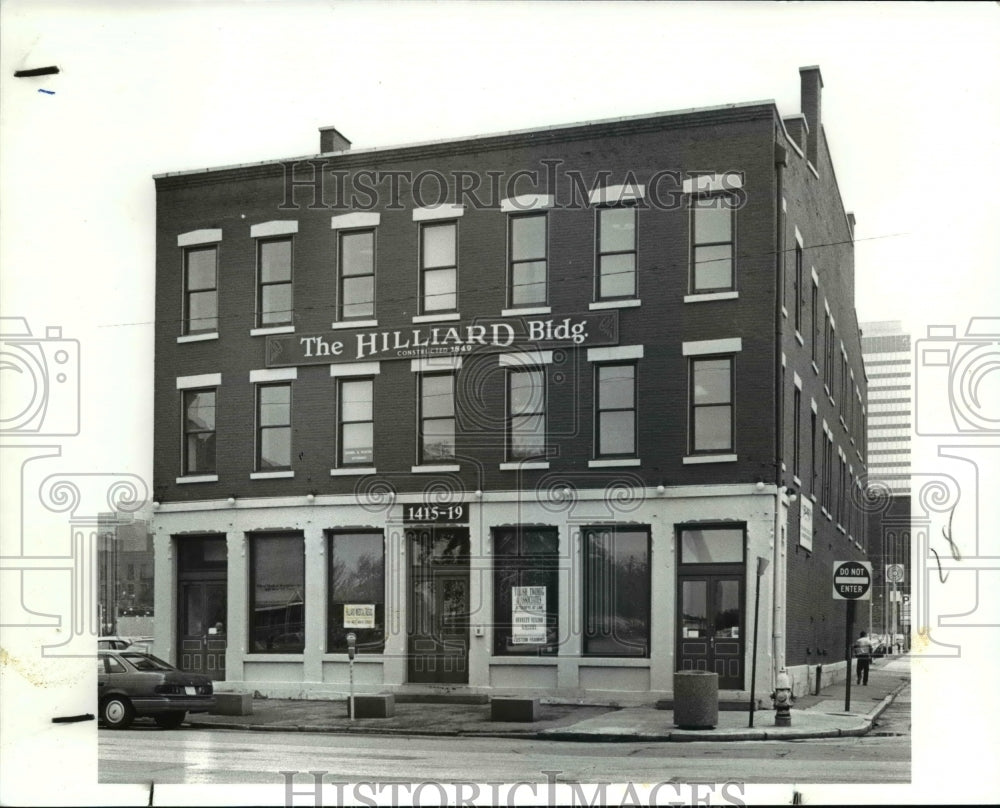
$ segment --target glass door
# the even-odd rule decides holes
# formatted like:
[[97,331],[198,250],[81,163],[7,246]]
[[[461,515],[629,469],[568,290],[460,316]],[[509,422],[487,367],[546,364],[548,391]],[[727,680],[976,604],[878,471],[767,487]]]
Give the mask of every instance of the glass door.
[[742,576],[726,575],[683,576],[679,581],[678,670],[702,670],[718,673],[720,689],[742,689],[744,685],[744,645],[745,641]]

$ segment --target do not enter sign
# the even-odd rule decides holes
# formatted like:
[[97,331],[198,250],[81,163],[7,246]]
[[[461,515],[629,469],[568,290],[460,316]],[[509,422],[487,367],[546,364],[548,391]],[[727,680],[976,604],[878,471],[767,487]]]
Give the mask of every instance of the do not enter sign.
[[871,600],[870,592],[872,577],[872,568],[870,562],[862,561],[835,561],[833,567],[833,598],[844,600]]

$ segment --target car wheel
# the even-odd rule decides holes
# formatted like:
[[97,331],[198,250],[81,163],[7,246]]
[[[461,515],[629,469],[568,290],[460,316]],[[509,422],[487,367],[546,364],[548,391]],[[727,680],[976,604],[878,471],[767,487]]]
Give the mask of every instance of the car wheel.
[[181,726],[186,716],[185,712],[182,711],[178,712],[162,713],[154,716],[154,720],[159,727],[166,729],[175,729]]
[[129,700],[123,696],[111,696],[104,701],[101,708],[102,719],[109,728],[116,729],[124,729],[130,726],[134,718],[134,710]]

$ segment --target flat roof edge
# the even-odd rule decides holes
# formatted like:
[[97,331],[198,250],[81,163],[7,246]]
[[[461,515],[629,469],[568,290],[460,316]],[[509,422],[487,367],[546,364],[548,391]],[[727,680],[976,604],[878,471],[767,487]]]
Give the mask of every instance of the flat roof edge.
[[448,138],[359,149],[353,149],[280,158],[197,169],[192,169],[154,174],[153,180],[197,175],[293,162],[332,156],[378,154],[387,152],[463,143],[473,143],[477,141],[498,138],[515,137],[548,132],[556,132],[587,127],[597,127],[648,121],[660,118],[668,118],[694,114],[744,110],[756,107],[770,107],[777,111],[776,102],[772,99],[643,114],[569,123]]

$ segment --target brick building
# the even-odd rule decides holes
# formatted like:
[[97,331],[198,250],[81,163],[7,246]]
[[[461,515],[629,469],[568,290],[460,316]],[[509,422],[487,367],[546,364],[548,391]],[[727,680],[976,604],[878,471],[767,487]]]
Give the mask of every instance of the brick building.
[[865,557],[862,499],[866,386],[853,301],[853,218],[843,207],[822,127],[820,70],[802,68],[802,114],[783,118],[773,102],[757,102],[380,149],[355,150],[335,128],[322,129],[318,156],[157,175],[157,232],[154,508],[157,650],[184,667],[206,670],[232,689],[318,697],[346,692],[348,632],[357,635],[356,681],[360,690],[494,692],[646,700],[671,694],[674,670],[715,669],[724,696],[749,697],[754,594],[760,590],[757,698],[767,698],[775,671],[787,665],[801,693],[817,665],[843,657],[845,609],[830,597],[832,563]]

